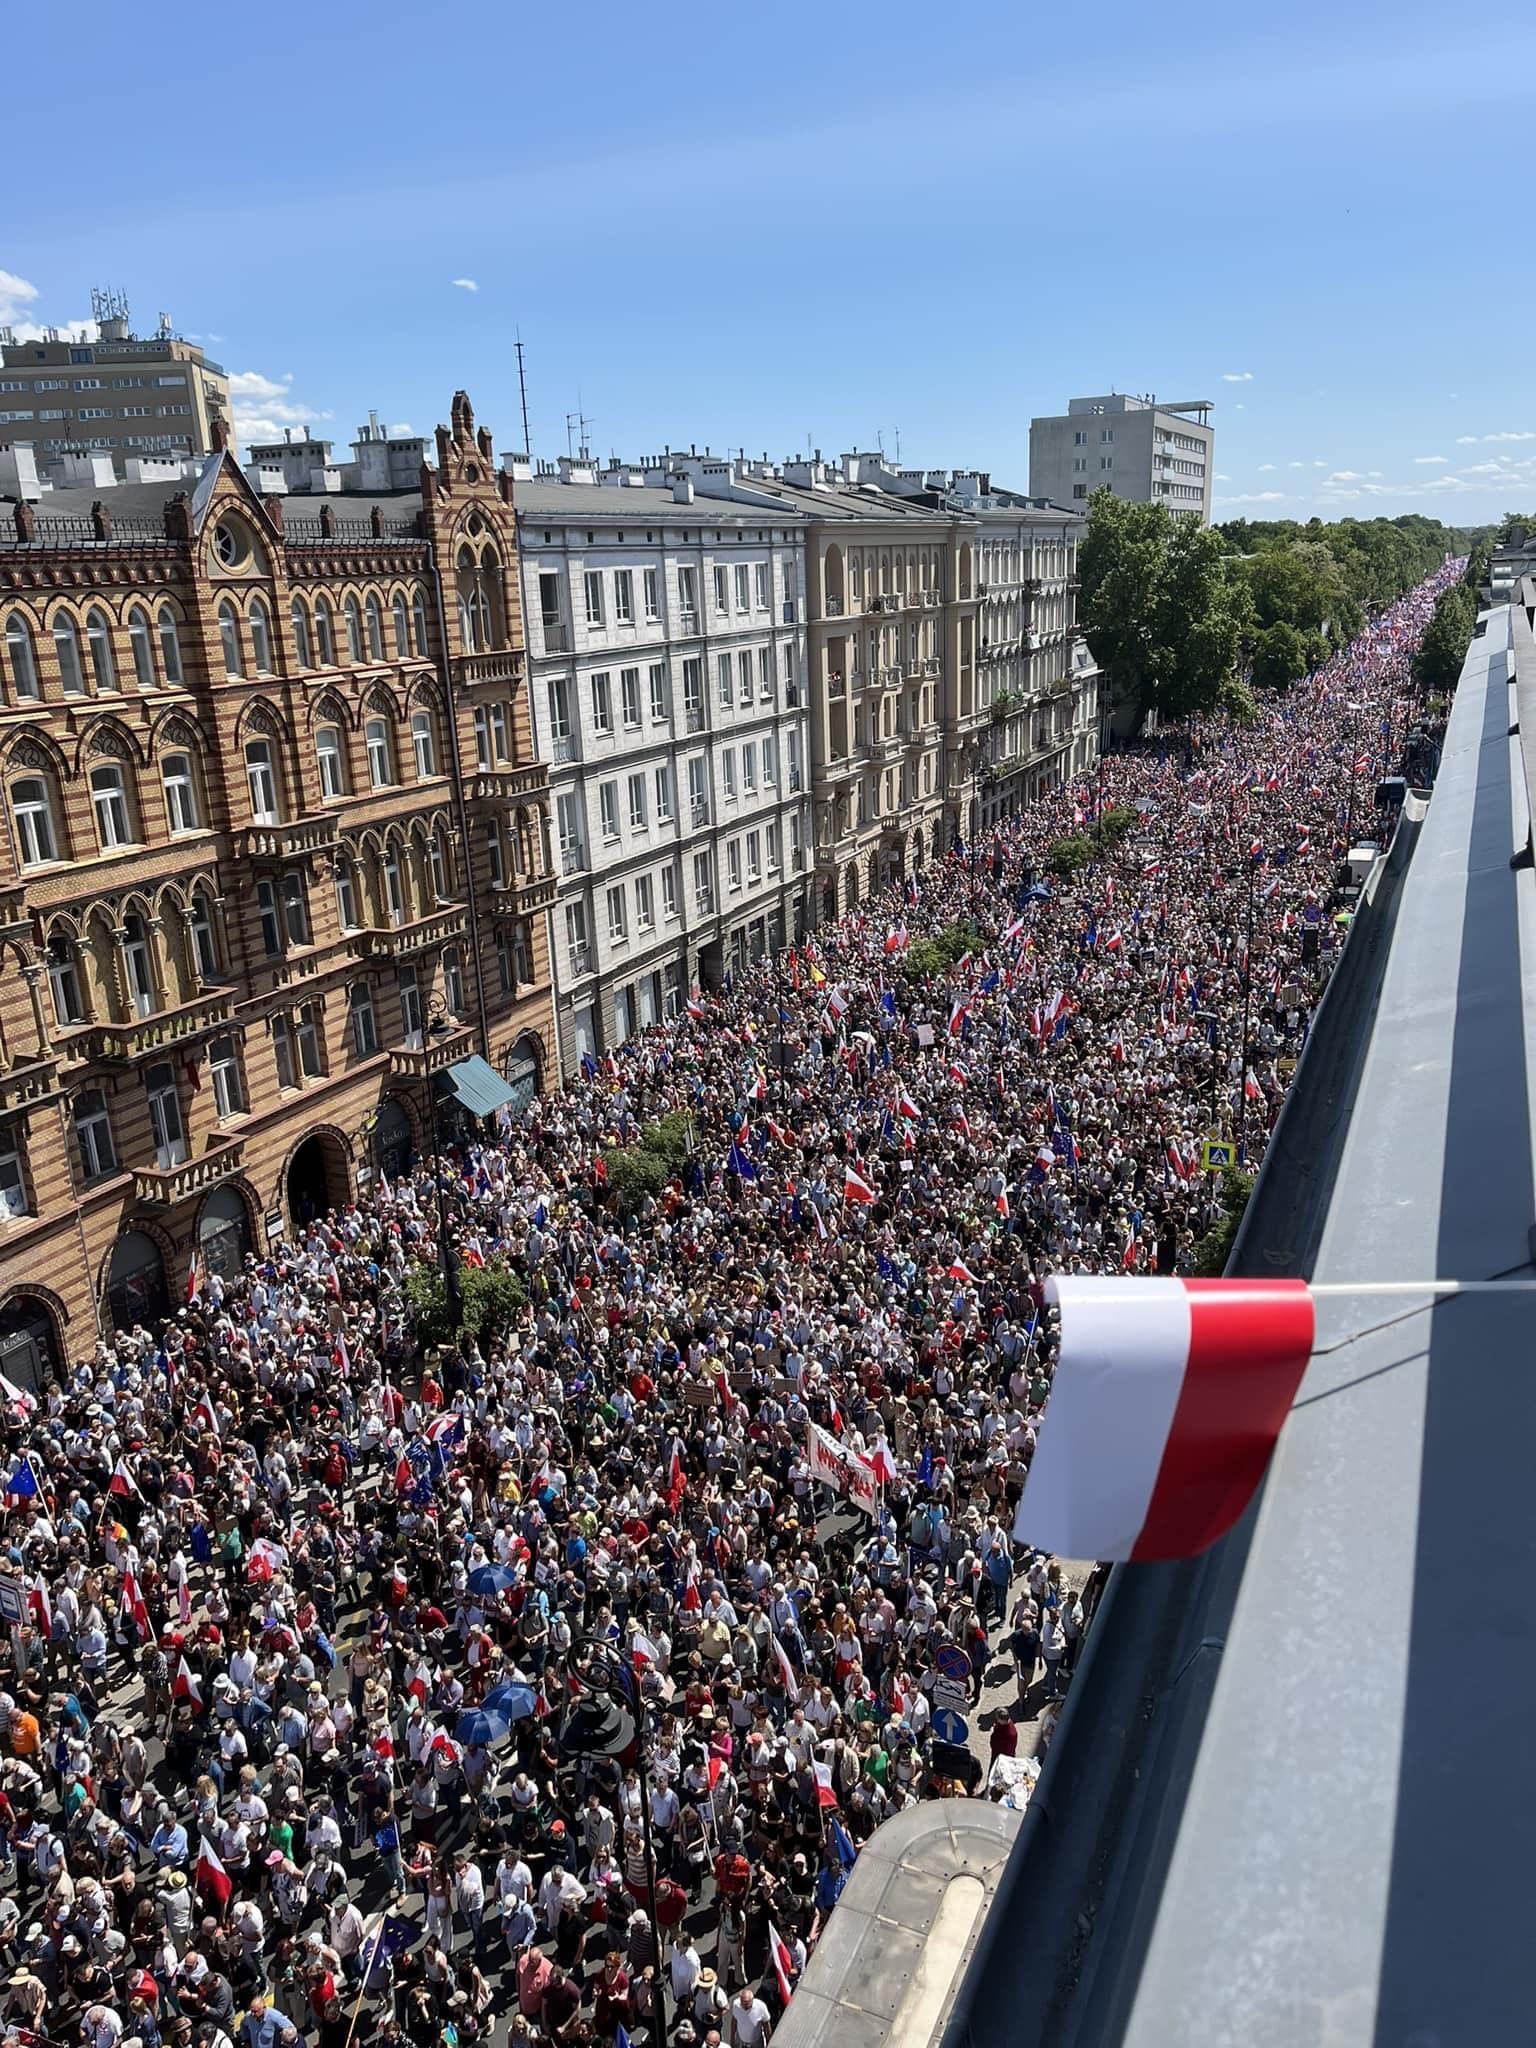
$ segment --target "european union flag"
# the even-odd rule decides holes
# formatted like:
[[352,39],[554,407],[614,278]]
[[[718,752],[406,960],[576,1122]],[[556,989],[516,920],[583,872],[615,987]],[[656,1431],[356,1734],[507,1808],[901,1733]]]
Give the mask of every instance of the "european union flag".
[[932,1486],[934,1466],[932,1446],[925,1444],[916,1477],[918,1485],[925,1488]]
[[727,1158],[727,1169],[733,1172],[744,1181],[755,1181],[758,1175],[756,1166],[742,1149],[738,1142],[733,1139]]
[[898,1014],[896,999],[893,991],[887,990],[882,993],[880,1000],[880,1006],[882,1010],[893,1022],[897,1020]]
[[20,1498],[34,1498],[39,1493],[38,1484],[28,1455],[23,1453],[16,1467],[6,1482],[5,1489],[6,1494]]

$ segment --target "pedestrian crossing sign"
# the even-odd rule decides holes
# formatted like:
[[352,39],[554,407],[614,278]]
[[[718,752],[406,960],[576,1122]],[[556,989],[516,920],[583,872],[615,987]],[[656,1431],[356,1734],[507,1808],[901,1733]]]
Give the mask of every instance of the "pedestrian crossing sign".
[[1232,1140],[1224,1134],[1216,1133],[1207,1136],[1201,1145],[1203,1170],[1209,1172],[1220,1171],[1236,1165],[1236,1149]]

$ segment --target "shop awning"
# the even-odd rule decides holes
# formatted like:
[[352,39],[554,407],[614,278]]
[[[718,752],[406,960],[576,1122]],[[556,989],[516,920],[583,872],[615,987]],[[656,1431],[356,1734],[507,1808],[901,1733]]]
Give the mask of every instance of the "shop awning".
[[514,1102],[514,1091],[481,1056],[471,1055],[446,1069],[444,1076],[450,1093],[472,1115],[484,1117]]

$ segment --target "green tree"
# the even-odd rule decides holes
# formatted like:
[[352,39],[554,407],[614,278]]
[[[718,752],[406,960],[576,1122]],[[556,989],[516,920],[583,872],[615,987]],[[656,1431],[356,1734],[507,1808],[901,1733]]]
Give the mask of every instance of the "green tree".
[[1349,590],[1343,569],[1328,547],[1319,541],[1307,540],[1263,548],[1243,559],[1240,570],[1251,594],[1256,622],[1261,631],[1284,623],[1303,633],[1325,631],[1336,640],[1351,638],[1360,626],[1359,606]]
[[1293,624],[1279,621],[1256,635],[1251,662],[1251,678],[1254,688],[1267,691],[1282,691],[1307,673],[1310,665],[1307,639]]
[[1197,1276],[1219,1277],[1225,1272],[1236,1236],[1255,1184],[1255,1176],[1236,1166],[1224,1169],[1221,1178],[1221,1216],[1194,1248],[1194,1270]]
[[1414,660],[1414,679],[1419,688],[1426,691],[1448,694],[1456,686],[1476,622],[1477,604],[1474,594],[1464,583],[1458,583],[1442,593]]
[[501,1341],[513,1328],[527,1306],[527,1295],[519,1278],[501,1260],[491,1260],[483,1268],[460,1264],[458,1278],[463,1315],[460,1330],[454,1329],[440,1263],[416,1265],[405,1278],[405,1293],[414,1311],[417,1336],[428,1346],[446,1345],[463,1334],[484,1343]]
[[1516,513],[1507,513],[1499,525],[1495,539],[1495,544],[1501,547],[1509,543],[1514,532],[1523,530],[1528,540],[1536,536],[1536,516]]

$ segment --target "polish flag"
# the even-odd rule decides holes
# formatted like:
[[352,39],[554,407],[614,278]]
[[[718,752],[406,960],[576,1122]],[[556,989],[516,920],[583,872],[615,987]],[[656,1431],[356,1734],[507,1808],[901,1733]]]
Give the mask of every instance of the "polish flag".
[[791,2000],[791,1972],[794,1966],[791,1951],[770,1920],[768,1924],[768,1943],[781,2001],[786,2008]]
[[1251,1066],[1245,1070],[1244,1083],[1244,1096],[1247,1101],[1256,1101],[1263,1098],[1263,1090]]
[[955,1062],[950,1062],[947,1071],[949,1077],[961,1086],[968,1084],[969,1077],[968,1072],[963,1066]]
[[904,922],[894,926],[889,930],[884,943],[884,951],[888,955],[905,950],[909,943],[908,933]]
[[1135,1263],[1139,1248],[1139,1235],[1134,1227],[1129,1233],[1121,1256],[1121,1271],[1128,1274]]
[[127,1469],[120,1455],[115,1463],[108,1487],[108,1492],[121,1497],[143,1497],[140,1489]]
[[963,996],[955,998],[948,1021],[948,1031],[950,1035],[956,1034],[969,1012],[970,1004],[968,998]]
[[680,1610],[685,1613],[696,1614],[700,1612],[702,1605],[696,1568],[691,1569],[686,1581],[680,1603]]
[[210,1395],[205,1392],[200,1398],[193,1411],[194,1419],[202,1421],[215,1438],[222,1437],[216,1409]]
[[686,1476],[678,1444],[674,1439],[669,1463],[668,1478],[668,1495],[670,1499],[680,1500],[686,1489]]
[[189,1261],[185,1294],[185,1298],[188,1303],[195,1299],[200,1286],[199,1269],[199,1256],[195,1247]]
[[922,1113],[910,1095],[903,1089],[898,1096],[897,1113],[904,1118],[915,1119],[920,1119]]
[[29,1585],[27,1593],[28,1606],[45,1638],[51,1638],[52,1611],[50,1597],[46,1580],[40,1577]]
[[653,1641],[643,1633],[637,1632],[632,1640],[630,1648],[631,1661],[641,1670],[658,1665],[660,1661],[660,1651]]
[[964,1285],[972,1286],[977,1284],[976,1277],[960,1258],[956,1258],[948,1269],[948,1277]]
[[953,1114],[953,1124],[968,1140],[971,1135],[971,1128],[963,1108],[957,1106]]
[[837,1808],[839,1801],[832,1782],[832,1772],[830,1764],[817,1763],[812,1766],[817,1789],[818,1806],[822,1809]]
[[894,1484],[897,1476],[895,1465],[888,1445],[883,1437],[877,1437],[871,1447],[870,1461],[877,1483],[881,1485]]
[[698,1020],[705,1018],[706,1012],[697,992],[689,997],[686,1006],[686,1012],[689,1017]]
[[1000,1218],[1005,1220],[1009,1219],[1011,1214],[1008,1194],[1005,1186],[996,1199],[996,1211]]
[[122,1579],[122,1611],[131,1616],[141,1640],[146,1640],[151,1632],[150,1616],[137,1577],[131,1570],[126,1570]]
[[178,1587],[178,1609],[180,1622],[183,1629],[190,1627],[192,1616],[192,1598],[189,1579],[183,1575]]
[[1187,1180],[1189,1169],[1178,1147],[1170,1143],[1167,1149],[1167,1160],[1170,1168],[1179,1180]]
[[227,1905],[232,1893],[232,1883],[219,1856],[204,1834],[200,1833],[198,1854],[195,1869],[195,1883],[198,1888],[213,1898],[221,1911]]
[[770,1637],[776,1661],[784,1684],[787,1697],[794,1703],[800,1699],[800,1688],[793,1664],[789,1658],[777,1633],[773,1632]]
[[845,1167],[844,1201],[851,1203],[872,1203],[875,1199],[875,1193],[871,1185],[864,1177],[857,1167],[850,1165]]
[[173,1681],[173,1698],[180,1700],[187,1700],[200,1710],[203,1705],[203,1700],[200,1683],[191,1670],[184,1655],[179,1658]]
[[1265,1468],[1312,1351],[1314,1320],[1310,1290],[1298,1280],[1216,1280],[1076,1276],[1051,1279],[1047,1292],[1061,1310],[1062,1334],[1051,1399],[1016,1517],[1014,1539],[1072,1559],[1159,1561],[1196,1555],[1217,1541],[1245,1511]]
[[1110,953],[1118,952],[1123,947],[1123,933],[1117,929],[1107,936],[1105,943],[1105,950]]

